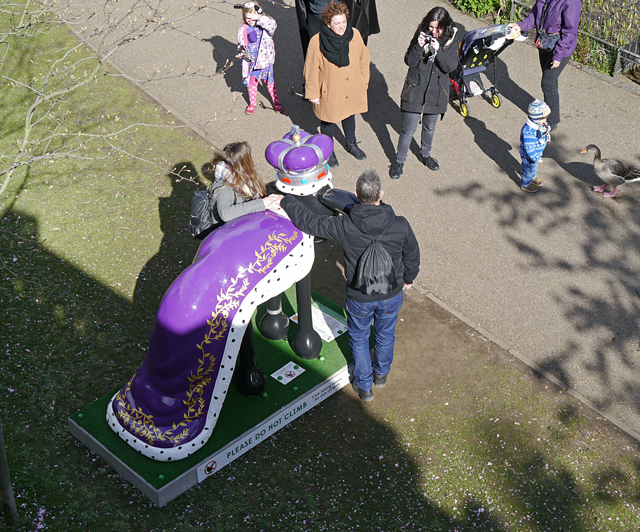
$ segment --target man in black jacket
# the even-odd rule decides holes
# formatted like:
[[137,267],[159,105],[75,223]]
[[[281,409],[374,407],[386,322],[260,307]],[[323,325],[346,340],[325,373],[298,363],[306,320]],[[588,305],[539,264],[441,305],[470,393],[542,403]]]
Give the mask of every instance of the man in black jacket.
[[[293,196],[284,196],[280,205],[287,213],[296,227],[309,234],[323,238],[331,238],[340,242],[343,248],[347,283],[347,295],[346,306],[348,321],[349,341],[354,363],[352,387],[362,400],[368,401],[373,399],[372,383],[381,388],[385,386],[393,358],[396,323],[403,299],[402,290],[409,288],[419,272],[420,256],[418,243],[408,222],[404,217],[396,216],[391,206],[382,203],[383,192],[379,175],[373,170],[368,170],[359,177],[356,184],[356,193],[362,204],[355,204],[347,215],[337,216],[316,215],[307,209]],[[392,258],[397,287],[387,293],[367,295],[358,289],[356,281],[356,271],[359,259],[371,242],[376,238]],[[373,369],[369,351],[369,338],[372,320],[374,325],[375,342]]]

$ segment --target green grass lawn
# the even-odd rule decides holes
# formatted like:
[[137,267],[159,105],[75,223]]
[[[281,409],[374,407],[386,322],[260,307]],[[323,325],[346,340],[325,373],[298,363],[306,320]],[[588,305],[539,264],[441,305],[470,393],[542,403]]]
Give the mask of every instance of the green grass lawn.
[[[430,530],[541,531],[636,530],[640,527],[640,464],[637,444],[619,434],[577,402],[538,378],[486,341],[476,339],[469,350],[466,327],[427,302],[410,299],[404,307],[405,323],[418,324],[429,338],[427,355],[419,359],[426,340],[399,327],[396,369],[404,378],[401,387],[391,382],[387,389],[393,401],[377,390],[375,402],[365,405],[344,392],[337,394],[213,476],[163,508],[156,508],[67,432],[67,417],[127,380],[143,361],[159,302],[171,282],[191,261],[198,246],[187,234],[188,214],[194,183],[166,175],[169,168],[186,165],[193,175],[212,156],[211,146],[184,128],[141,127],[121,139],[134,158],[122,152],[101,160],[97,148],[88,148],[87,159],[43,161],[23,170],[24,184],[14,193],[15,203],[0,215],[0,302],[2,309],[0,373],[0,407],[14,492],[22,520],[18,530],[87,531],[333,530],[403,531]],[[174,119],[124,80],[102,76],[61,105],[74,121],[107,128],[112,120],[170,125]],[[26,92],[2,81],[1,143],[15,142],[26,104]],[[52,37],[43,36],[29,45],[30,55],[47,54],[75,37],[59,29]],[[3,67],[24,78],[33,75],[33,65],[16,55]],[[448,379],[435,374],[444,366],[453,368]]]

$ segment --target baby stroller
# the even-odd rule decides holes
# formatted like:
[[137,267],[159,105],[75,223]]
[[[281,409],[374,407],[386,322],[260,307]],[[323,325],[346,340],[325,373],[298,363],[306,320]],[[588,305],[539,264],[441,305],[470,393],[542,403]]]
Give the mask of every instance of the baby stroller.
[[[500,107],[501,102],[496,84],[497,80],[496,65],[495,59],[503,50],[513,42],[514,36],[507,37],[507,25],[496,25],[467,32],[462,39],[459,52],[460,65],[451,77],[451,100],[458,100],[460,114],[464,117],[469,115],[468,98],[486,94],[490,94],[490,102],[496,108]],[[480,73],[487,71],[487,66],[493,63],[494,77],[493,86],[485,89]]]

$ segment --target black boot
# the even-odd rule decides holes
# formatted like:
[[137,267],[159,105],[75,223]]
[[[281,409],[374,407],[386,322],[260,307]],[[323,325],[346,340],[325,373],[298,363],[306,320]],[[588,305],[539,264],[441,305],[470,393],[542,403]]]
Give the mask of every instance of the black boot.
[[395,162],[391,164],[391,166],[389,172],[391,179],[399,179],[403,172],[403,163],[399,163]]
[[439,165],[437,160],[430,156],[425,157],[424,155],[420,154],[419,157],[420,162],[429,168],[430,170],[435,171],[439,170]]
[[234,372],[237,388],[243,394],[249,396],[253,396],[261,394],[264,390],[266,385],[266,377],[263,371],[256,365],[253,338],[253,332],[252,325],[250,322],[242,339],[241,345],[237,359],[237,365]]
[[346,143],[346,151],[352,155],[358,160],[362,160],[366,159],[366,154],[357,146],[358,142],[356,141],[349,141],[347,138]]
[[330,167],[338,167],[339,165],[335,152],[332,152],[327,162]]

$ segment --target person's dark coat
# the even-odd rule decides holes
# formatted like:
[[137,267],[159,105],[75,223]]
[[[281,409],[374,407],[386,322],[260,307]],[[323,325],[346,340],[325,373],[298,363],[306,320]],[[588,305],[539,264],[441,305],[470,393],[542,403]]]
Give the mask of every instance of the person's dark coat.
[[[419,273],[420,255],[418,242],[406,218],[395,215],[391,205],[355,204],[348,215],[334,216],[318,215],[305,208],[294,196],[285,196],[280,205],[287,213],[296,227],[309,234],[323,238],[329,238],[339,241],[343,247],[345,263],[345,274],[347,281],[347,296],[356,301],[367,302],[392,298],[402,291],[404,284],[412,284]],[[375,238],[383,235],[379,241],[393,259],[394,270],[398,287],[390,294],[368,296],[356,289],[354,277],[359,258],[372,241],[368,235]]]
[[[354,28],[358,29],[366,46],[369,35],[380,33],[380,28],[375,0],[343,0],[350,12],[350,19]],[[308,16],[313,16],[315,11],[327,4],[329,0],[295,0],[295,5],[299,31],[304,56],[306,57],[309,42],[315,33],[310,33]]]
[[[304,57],[306,57],[309,42],[315,33],[316,32],[310,33],[309,22],[308,17],[314,17],[314,10],[320,9],[328,3],[328,0],[295,0],[295,5],[299,31]],[[313,3],[314,8],[311,7]]]
[[456,27],[453,35],[447,42],[440,42],[440,48],[433,59],[431,51],[426,52],[418,43],[418,31],[412,40],[405,54],[404,60],[409,68],[401,94],[401,110],[405,112],[427,114],[444,114],[448,108],[450,80],[449,74],[458,68],[458,53],[460,41]]
[[366,46],[368,42],[368,36],[380,33],[380,28],[375,0],[343,0],[349,9],[350,13],[350,19],[354,28],[358,29]]

